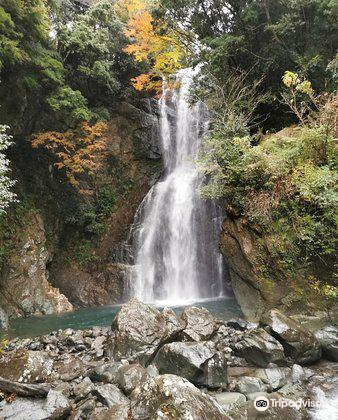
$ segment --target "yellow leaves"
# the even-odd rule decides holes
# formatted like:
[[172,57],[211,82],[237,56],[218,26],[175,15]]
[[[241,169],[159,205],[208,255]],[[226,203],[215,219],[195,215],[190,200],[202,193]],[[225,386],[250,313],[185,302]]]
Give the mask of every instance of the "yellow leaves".
[[283,82],[285,86],[289,87],[289,88],[296,85],[298,80],[300,80],[297,73],[294,73],[290,71],[286,71],[283,76],[282,79]]
[[163,76],[167,77],[176,72],[181,68],[181,63],[184,57],[184,49],[177,35],[168,25],[165,21],[155,20],[148,9],[149,5],[140,0],[129,0],[126,5],[129,14],[129,18],[124,33],[134,41],[123,50],[128,54],[132,55],[136,61],[140,62],[147,61],[151,66],[152,70],[147,75],[143,74],[131,80],[136,91],[145,89],[150,90],[160,90],[162,85],[161,80]]
[[294,73],[290,71],[286,71],[283,76],[282,80],[285,86],[289,88],[293,88],[298,92],[304,94],[306,94],[310,96],[314,94],[314,92],[310,81],[306,79],[302,79],[297,73]]
[[90,194],[90,191],[80,187],[80,180],[79,175],[83,174],[89,176],[94,176],[102,167],[107,144],[106,131],[107,133],[107,125],[102,122],[97,123],[91,127],[87,122],[82,122],[76,129],[67,131],[63,133],[57,132],[47,132],[34,135],[31,140],[33,148],[44,147],[53,153],[56,159],[55,167],[60,170],[64,170],[70,184],[78,189],[81,194]]

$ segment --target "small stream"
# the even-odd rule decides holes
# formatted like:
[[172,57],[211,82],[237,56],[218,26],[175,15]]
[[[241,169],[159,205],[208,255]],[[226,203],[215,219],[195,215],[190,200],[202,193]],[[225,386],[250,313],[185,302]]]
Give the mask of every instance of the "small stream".
[[[95,326],[110,326],[113,319],[119,310],[121,305],[109,305],[105,306],[80,309],[73,312],[66,313],[15,319],[11,322],[8,337],[30,338],[49,333],[56,330],[69,328],[76,329],[86,329]],[[242,313],[235,299],[233,298],[220,298],[220,299],[200,301],[192,304],[195,306],[202,306],[206,308],[215,316],[220,319],[227,320],[234,317],[241,317]],[[176,313],[180,314],[183,310],[184,306],[173,307]]]

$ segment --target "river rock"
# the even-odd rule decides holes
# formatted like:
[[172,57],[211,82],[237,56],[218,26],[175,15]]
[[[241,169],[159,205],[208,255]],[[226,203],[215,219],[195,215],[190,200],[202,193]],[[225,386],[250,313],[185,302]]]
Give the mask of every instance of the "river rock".
[[130,404],[117,404],[112,407],[108,409],[96,409],[91,415],[89,419],[90,420],[131,420],[130,413]]
[[131,299],[128,303],[124,304],[114,320],[112,326],[112,332],[109,352],[115,360],[127,359],[133,362],[138,362],[145,365],[159,346],[161,342],[166,335],[166,324],[163,316],[156,308],[142,303],[135,299]]
[[185,379],[174,375],[162,375],[155,378],[151,378],[140,387],[135,390],[131,395],[132,401],[131,405],[132,417],[135,420],[157,420],[161,418],[172,418],[176,420],[229,420],[218,403],[209,395],[205,394]]
[[229,387],[238,392],[242,394],[246,395],[257,392],[266,392],[268,387],[266,386],[260,378],[247,376],[242,376],[244,377],[240,377],[234,382],[236,383],[230,383]]
[[283,347],[280,343],[263,329],[259,327],[258,329],[254,329],[245,335],[243,339],[234,345],[234,352],[239,356],[245,358],[245,360],[254,365],[262,367],[267,367],[269,363],[274,363],[280,365],[285,364],[285,357]]
[[333,361],[338,362],[338,328],[332,325],[324,328],[316,332],[315,336],[319,343],[322,349],[324,357],[329,360]]
[[75,385],[73,389],[73,393],[76,398],[76,402],[77,401],[84,399],[94,388],[94,386],[91,380],[87,377],[80,382],[80,383]]
[[263,383],[267,385],[267,389],[269,392],[274,391],[281,388],[287,384],[288,382],[292,383],[293,379],[292,378],[292,372],[291,368],[285,367],[278,367],[274,368],[260,369],[255,369],[253,375],[257,378],[262,379]]
[[227,382],[227,360],[217,351],[214,342],[178,342],[166,344],[161,348],[154,359],[154,364],[158,367],[160,374],[175,374],[183,377],[195,384],[213,387],[225,386]]
[[98,400],[110,408],[117,404],[125,404],[129,402],[128,398],[114,385],[112,384],[102,384],[104,385],[100,385],[96,386],[92,392],[93,395],[97,396]]
[[54,364],[54,368],[57,373],[62,381],[72,381],[77,378],[82,377],[87,375],[88,368],[85,364],[81,358],[68,355],[65,359],[59,361]]
[[120,362],[111,362],[109,363],[103,363],[95,366],[88,371],[88,375],[91,380],[95,382],[112,383],[116,381],[116,377],[117,373],[122,366],[124,366],[124,364]]
[[226,411],[234,407],[242,404],[246,402],[246,396],[243,394],[236,392],[221,392],[223,393],[219,393],[214,396],[219,405]]
[[149,375],[143,367],[138,364],[133,364],[127,365],[121,367],[118,372],[117,379],[120,386],[126,395],[128,395],[138,386],[139,386],[148,379]]
[[170,308],[164,308],[162,312],[166,325],[167,329],[166,339],[172,339],[185,328],[186,325],[184,321],[176,315],[176,313]]
[[226,325],[236,330],[245,331],[253,327],[256,324],[253,324],[240,318],[235,318],[237,319],[231,319],[226,322]]
[[53,361],[46,352],[40,351],[31,351],[24,349],[19,349],[5,354],[0,363],[0,376],[11,381],[28,383],[43,382],[50,382],[52,379],[53,365]]
[[203,341],[208,340],[217,329],[218,326],[217,321],[213,316],[206,308],[198,307],[188,307],[184,309],[181,318],[186,326],[182,333],[182,338],[188,341]]
[[290,357],[297,363],[301,365],[310,363],[319,360],[321,356],[321,348],[315,336],[309,331],[302,327],[302,325],[295,320],[288,317],[278,310],[277,309],[273,309],[262,318],[262,322],[270,327],[272,334],[283,344],[286,356]]
[[6,420],[45,420],[49,419],[56,420],[60,420],[65,418],[69,415],[71,408],[69,401],[59,392],[52,390],[48,394],[46,399],[35,399],[18,397],[11,403],[7,403],[5,400],[0,403],[0,418]]

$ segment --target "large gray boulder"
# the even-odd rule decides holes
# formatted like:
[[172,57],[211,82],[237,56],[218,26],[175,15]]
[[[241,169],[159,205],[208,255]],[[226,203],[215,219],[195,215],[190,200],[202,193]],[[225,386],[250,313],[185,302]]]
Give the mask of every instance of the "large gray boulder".
[[116,360],[126,359],[132,362],[138,362],[145,366],[158,348],[164,338],[167,334],[167,329],[165,320],[161,313],[155,308],[145,304],[135,299],[131,299],[128,303],[124,304],[114,320],[112,326],[112,332],[110,340],[109,351],[110,355]]
[[218,403],[209,395],[202,392],[188,381],[180,377],[173,375],[163,375],[150,379],[134,391],[131,396],[132,400],[131,404],[132,418],[135,420],[156,420],[160,419],[191,420],[229,420]]
[[261,328],[251,330],[245,335],[243,339],[234,345],[234,350],[236,355],[245,358],[246,361],[254,365],[261,367],[267,367],[271,363],[282,365],[286,363],[283,347],[280,343],[263,329]]
[[177,342],[166,344],[161,348],[154,359],[154,363],[162,374],[173,374],[181,376],[187,379],[197,385],[205,385],[211,387],[221,387],[227,385],[227,360],[218,352],[214,343],[210,342]]
[[68,399],[59,392],[52,390],[48,392],[47,399],[38,399],[17,397],[13,402],[8,403],[4,399],[0,404],[0,420],[46,420],[48,419],[59,420],[67,418],[71,410],[71,407]]
[[338,328],[332,325],[324,328],[316,332],[315,336],[319,343],[322,349],[324,357],[329,360],[333,361],[338,362]]
[[192,306],[185,308],[181,316],[181,318],[186,325],[183,331],[182,336],[184,340],[191,341],[203,341],[207,340],[217,331],[218,325],[216,318],[205,308]]
[[295,320],[288,317],[278,310],[277,309],[273,309],[261,319],[263,323],[269,326],[272,335],[283,344],[285,355],[291,358],[296,363],[301,365],[315,362],[321,358],[321,348],[315,336],[309,331],[302,327],[300,323]]

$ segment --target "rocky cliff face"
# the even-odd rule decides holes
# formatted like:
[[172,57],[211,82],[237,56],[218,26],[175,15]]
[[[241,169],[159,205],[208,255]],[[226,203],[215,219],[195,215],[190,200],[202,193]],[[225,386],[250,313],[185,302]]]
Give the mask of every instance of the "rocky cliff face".
[[291,313],[297,314],[301,312],[304,316],[313,315],[317,312],[320,319],[324,316],[332,317],[334,312],[330,303],[323,298],[319,298],[309,284],[307,273],[300,267],[293,273],[288,270],[282,262],[275,257],[272,248],[272,237],[256,230],[243,218],[236,218],[228,216],[223,223],[220,244],[222,252],[226,259],[229,268],[232,286],[236,298],[246,318],[252,321],[259,321],[265,312],[272,308],[280,308]]
[[9,316],[22,316],[36,314],[47,314],[72,310],[73,306],[63,294],[56,288],[52,287],[48,280],[48,274],[46,267],[50,257],[49,251],[46,246],[46,238],[43,220],[40,214],[33,212],[29,212],[25,214],[25,223],[15,237],[13,241],[13,246],[6,260],[5,266],[1,275],[0,286],[0,307],[4,308]]
[[[111,167],[103,169],[103,176],[108,177],[109,187],[114,193],[114,203],[104,221],[104,229],[98,233],[80,231],[67,223],[59,210],[68,203],[60,192],[52,201],[52,205],[47,205],[47,197],[40,196],[32,208],[23,209],[20,216],[25,221],[19,228],[16,220],[15,234],[10,233],[10,246],[6,248],[6,256],[1,273],[0,282],[0,305],[4,325],[6,315],[13,317],[52,313],[70,310],[74,307],[105,304],[121,301],[123,297],[123,274],[126,269],[122,248],[137,208],[151,186],[161,169],[161,153],[158,141],[159,133],[157,102],[144,99],[133,105],[125,103],[118,107],[108,125],[108,159]],[[54,186],[53,171],[43,162],[47,167],[44,176],[40,175],[30,181],[37,184],[36,189],[41,192],[43,182]],[[26,192],[27,186],[22,186],[19,178],[20,189]],[[82,197],[83,204],[86,205],[86,197]],[[52,240],[46,240],[46,236],[53,236]],[[0,233],[0,245],[3,239]]]

